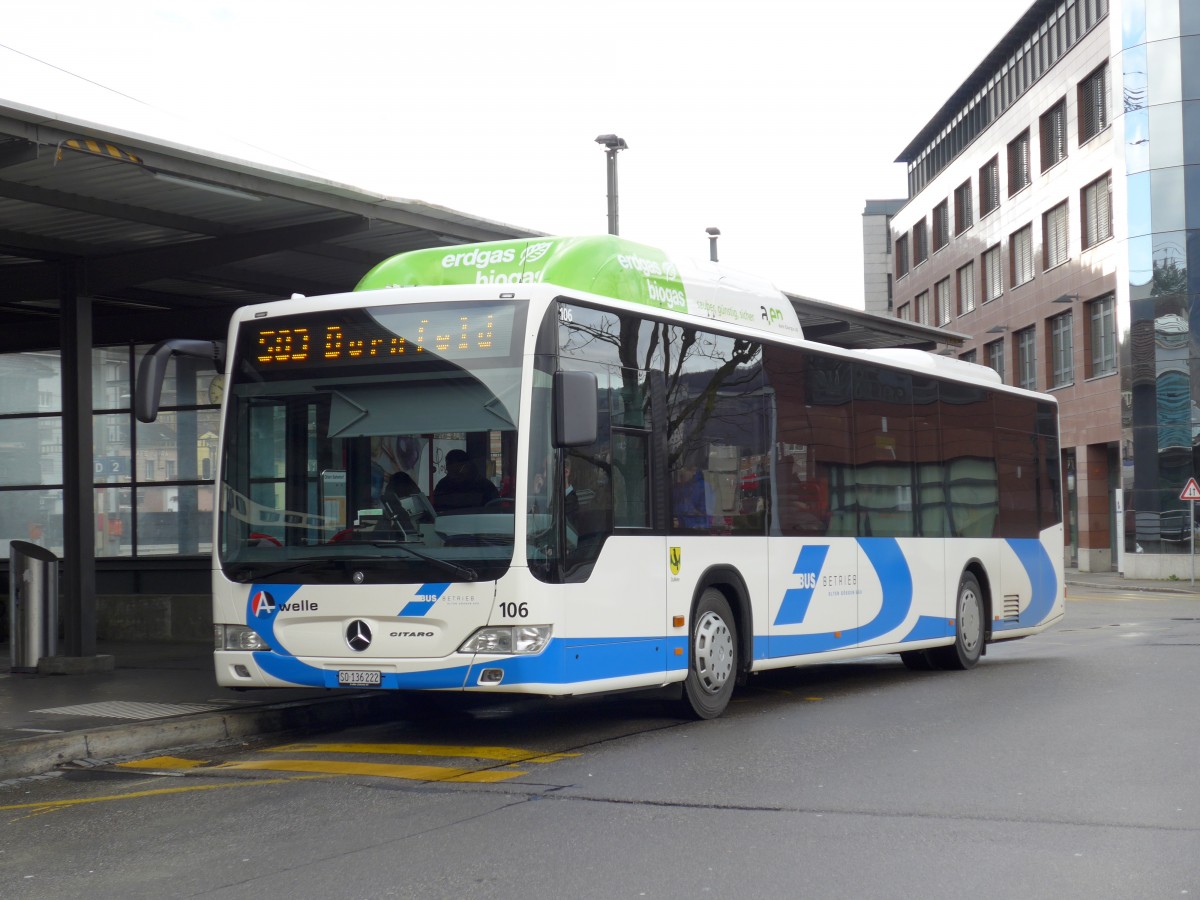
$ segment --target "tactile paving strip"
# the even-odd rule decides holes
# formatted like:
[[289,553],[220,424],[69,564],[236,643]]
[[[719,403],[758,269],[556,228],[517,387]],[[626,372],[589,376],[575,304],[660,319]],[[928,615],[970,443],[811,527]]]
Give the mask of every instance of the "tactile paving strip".
[[33,710],[34,713],[144,720],[192,713],[218,710],[224,708],[222,704],[198,703],[181,703],[177,704],[125,701],[110,701],[78,705]]

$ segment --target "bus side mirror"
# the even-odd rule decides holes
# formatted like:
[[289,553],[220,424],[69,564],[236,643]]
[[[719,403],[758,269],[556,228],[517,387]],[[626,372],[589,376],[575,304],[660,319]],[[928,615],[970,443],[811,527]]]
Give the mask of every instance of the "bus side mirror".
[[158,343],[144,356],[139,366],[135,389],[135,413],[139,421],[149,424],[155,421],[157,417],[166,368],[171,356],[177,353],[189,357],[211,360],[217,373],[224,371],[224,346],[223,342],[181,339],[170,339]]
[[598,433],[598,383],[595,373],[580,371],[560,371],[554,373],[554,415],[555,447],[576,447],[595,443]]

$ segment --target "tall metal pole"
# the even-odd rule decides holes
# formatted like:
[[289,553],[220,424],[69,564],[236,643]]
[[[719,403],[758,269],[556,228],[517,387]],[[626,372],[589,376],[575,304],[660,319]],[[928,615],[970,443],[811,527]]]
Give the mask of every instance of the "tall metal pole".
[[606,134],[596,137],[595,142],[605,147],[607,160],[608,214],[608,233],[612,235],[619,235],[617,172],[617,165],[616,156],[619,151],[629,148],[625,140],[614,134]]
[[707,227],[706,232],[709,238],[710,248],[710,260],[715,263],[718,262],[717,240],[720,235],[720,228],[712,227]]
[[606,150],[607,162],[607,197],[608,233],[612,235],[619,235],[618,193],[616,148]]

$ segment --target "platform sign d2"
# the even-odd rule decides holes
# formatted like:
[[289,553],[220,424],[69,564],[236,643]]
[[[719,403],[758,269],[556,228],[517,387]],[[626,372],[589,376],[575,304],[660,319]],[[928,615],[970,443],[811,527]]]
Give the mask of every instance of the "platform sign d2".
[[1198,484],[1196,478],[1192,477],[1188,481],[1180,495],[1180,499],[1186,501],[1200,501],[1200,484]]

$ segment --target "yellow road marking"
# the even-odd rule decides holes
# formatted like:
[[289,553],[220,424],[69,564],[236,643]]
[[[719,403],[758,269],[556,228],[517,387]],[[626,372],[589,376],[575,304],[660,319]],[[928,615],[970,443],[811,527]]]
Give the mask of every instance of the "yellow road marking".
[[97,797],[42,801],[22,804],[0,805],[0,811],[25,809],[46,811],[79,805],[133,799],[198,791],[216,790],[230,788],[286,783],[301,779],[280,778],[260,781],[244,781],[215,785],[197,785],[181,787],[152,789],[121,794]]
[[131,761],[117,764],[117,767],[137,769],[151,769],[166,770],[195,768],[205,764],[204,760],[192,760],[168,756],[163,756]]
[[328,752],[360,754],[474,758],[500,761],[542,764],[550,763],[581,755],[577,753],[552,753],[548,754],[517,748],[490,746],[468,746],[446,745],[356,743],[299,743],[270,748],[261,752]]
[[496,783],[528,773],[512,769],[479,771],[449,767],[315,760],[283,759],[274,760],[230,762],[214,767],[208,771],[238,770],[243,771],[281,771],[315,773],[335,775],[362,775],[419,781],[481,783]]

